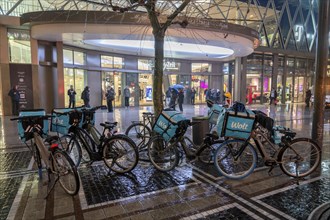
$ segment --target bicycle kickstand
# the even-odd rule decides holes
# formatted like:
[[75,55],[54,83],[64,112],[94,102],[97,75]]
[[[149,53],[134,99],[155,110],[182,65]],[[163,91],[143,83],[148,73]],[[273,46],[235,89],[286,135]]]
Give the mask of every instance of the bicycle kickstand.
[[59,175],[56,175],[56,178],[54,182],[51,186],[49,190],[49,187],[51,182],[50,175],[47,176],[49,176],[49,180],[47,188],[47,194],[45,198],[46,200],[54,188],[56,184],[59,179]]
[[276,167],[273,165],[272,165],[269,170],[268,173],[269,176],[272,176],[273,174],[272,170]]

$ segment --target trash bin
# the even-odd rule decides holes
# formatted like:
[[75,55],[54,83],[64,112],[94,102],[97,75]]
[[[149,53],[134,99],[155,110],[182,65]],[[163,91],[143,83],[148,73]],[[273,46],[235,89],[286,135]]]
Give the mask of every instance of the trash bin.
[[193,143],[196,145],[201,145],[207,133],[209,133],[209,124],[208,117],[202,116],[195,116],[197,117],[192,117],[192,122],[199,122],[192,126],[192,133]]

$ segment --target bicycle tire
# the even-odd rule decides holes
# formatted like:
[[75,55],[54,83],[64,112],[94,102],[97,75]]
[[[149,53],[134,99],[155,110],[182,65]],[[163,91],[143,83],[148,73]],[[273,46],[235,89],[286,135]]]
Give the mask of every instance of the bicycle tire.
[[142,123],[133,123],[126,129],[125,134],[126,135],[134,141],[138,148],[138,150],[139,152],[145,149],[147,149],[151,136],[151,129],[147,126],[146,126]]
[[214,141],[210,144],[202,144],[202,146],[197,150],[196,155],[199,161],[205,164],[214,164],[214,157],[216,150],[224,141],[225,140],[217,140],[215,141]]
[[78,140],[77,138],[79,145],[80,143],[82,154],[82,162],[87,163],[91,161],[91,158],[88,150],[85,149],[88,147],[89,147],[91,151],[93,149],[91,149],[93,145],[92,141],[92,137],[89,136],[88,132],[81,128],[78,128]]
[[71,135],[65,135],[60,138],[60,147],[62,147],[67,153],[73,161],[76,167],[78,167],[80,164],[82,157],[82,151],[80,146],[77,140]]
[[179,161],[179,154],[178,147],[173,144],[168,143],[160,136],[154,136],[150,141],[148,147],[148,153],[150,160],[156,169],[164,172],[169,171],[173,169],[178,165]]
[[56,173],[59,177],[59,181],[61,186],[66,193],[70,195],[75,195],[79,192],[80,186],[80,181],[76,166],[75,166],[73,161],[72,160],[66,152],[61,150],[56,150],[52,153],[53,155],[53,168]]
[[113,171],[117,173],[125,173],[129,172],[135,168],[137,164],[139,159],[139,155],[135,144],[128,136],[118,134],[113,136],[107,140],[104,144],[103,151],[103,158],[106,165]]
[[280,167],[283,172],[287,175],[293,177],[304,177],[309,175],[316,170],[319,165],[321,161],[321,150],[317,143],[312,140],[308,138],[296,138],[291,141],[289,145],[284,146],[279,153],[278,158],[280,162]]
[[242,154],[238,155],[238,151],[246,141],[234,139],[235,140],[229,140],[222,143],[216,151],[214,158],[214,163],[217,170],[220,174],[230,179],[240,179],[244,178],[252,173],[256,166],[257,162],[257,155],[255,150],[253,146],[248,142],[247,145],[241,153]]

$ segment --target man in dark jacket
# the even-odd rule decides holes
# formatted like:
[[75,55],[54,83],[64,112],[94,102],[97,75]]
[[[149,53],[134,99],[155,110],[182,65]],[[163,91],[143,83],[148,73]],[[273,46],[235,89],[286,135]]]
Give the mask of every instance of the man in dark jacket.
[[124,90],[125,105],[125,108],[128,108],[129,106],[130,91],[128,86],[126,86]]
[[106,95],[107,102],[108,112],[113,112],[113,105],[112,103],[115,98],[115,92],[113,88],[109,86],[108,86],[107,90]]
[[90,91],[88,86],[86,86],[81,95],[81,99],[82,98],[84,102],[84,106],[86,107],[90,107],[90,103],[89,105],[90,99]]
[[19,109],[19,105],[20,95],[18,90],[18,86],[16,85],[9,91],[8,96],[12,97],[11,98],[12,104],[12,115],[18,115]]
[[184,93],[183,89],[179,89],[178,98],[178,103],[180,111],[181,112],[183,112],[183,106],[182,105],[184,101]]
[[69,95],[69,108],[75,108],[75,99],[76,93],[74,89],[73,90],[73,85],[70,85],[70,88],[67,92],[68,97]]

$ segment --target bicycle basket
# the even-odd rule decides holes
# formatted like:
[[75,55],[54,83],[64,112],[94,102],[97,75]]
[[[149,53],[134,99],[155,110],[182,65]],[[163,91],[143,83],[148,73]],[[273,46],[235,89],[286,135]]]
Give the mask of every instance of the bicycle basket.
[[[30,132],[26,132],[26,130],[30,124],[31,123],[27,120],[18,120],[18,133],[20,138],[22,142],[25,142],[30,139],[34,137],[33,136]],[[19,112],[19,117],[26,116],[45,116],[46,114],[45,110],[43,109],[33,109],[31,110],[23,110]],[[38,119],[37,123],[40,127],[40,130],[39,134],[42,135],[47,135],[49,131],[49,124],[47,119]]]
[[174,111],[162,111],[162,112],[158,117],[153,127],[153,131],[154,131],[163,137],[165,141],[169,141],[170,140],[177,135],[182,135],[185,131],[188,126],[188,120],[181,113]]
[[88,112],[88,108],[86,108],[87,111],[83,111],[82,114],[82,124],[86,123],[87,122],[87,118],[91,124],[94,125],[95,123],[95,111],[89,111]]
[[255,115],[256,121],[257,122],[264,128],[265,128],[270,132],[272,131],[274,124],[274,120],[266,115],[264,112],[260,111],[255,111],[253,112],[257,115]]
[[255,119],[255,114],[250,110],[245,110],[245,112],[237,112],[229,110],[219,116],[217,127],[218,133],[223,137],[228,137],[240,139],[248,139],[254,127]]
[[222,112],[226,109],[225,108],[219,105],[215,104],[210,108],[210,109],[208,113],[208,117],[209,123],[214,124],[214,125],[217,124],[218,118],[221,112]]
[[82,126],[81,117],[82,117],[82,113],[78,111],[72,112],[68,114],[64,115],[57,114],[56,112],[64,113],[72,111],[72,109],[68,108],[62,108],[60,109],[53,109],[52,114],[54,116],[52,119],[51,127],[51,131],[56,132],[60,134],[67,134],[69,129],[73,123],[76,118],[79,122],[79,126]]

